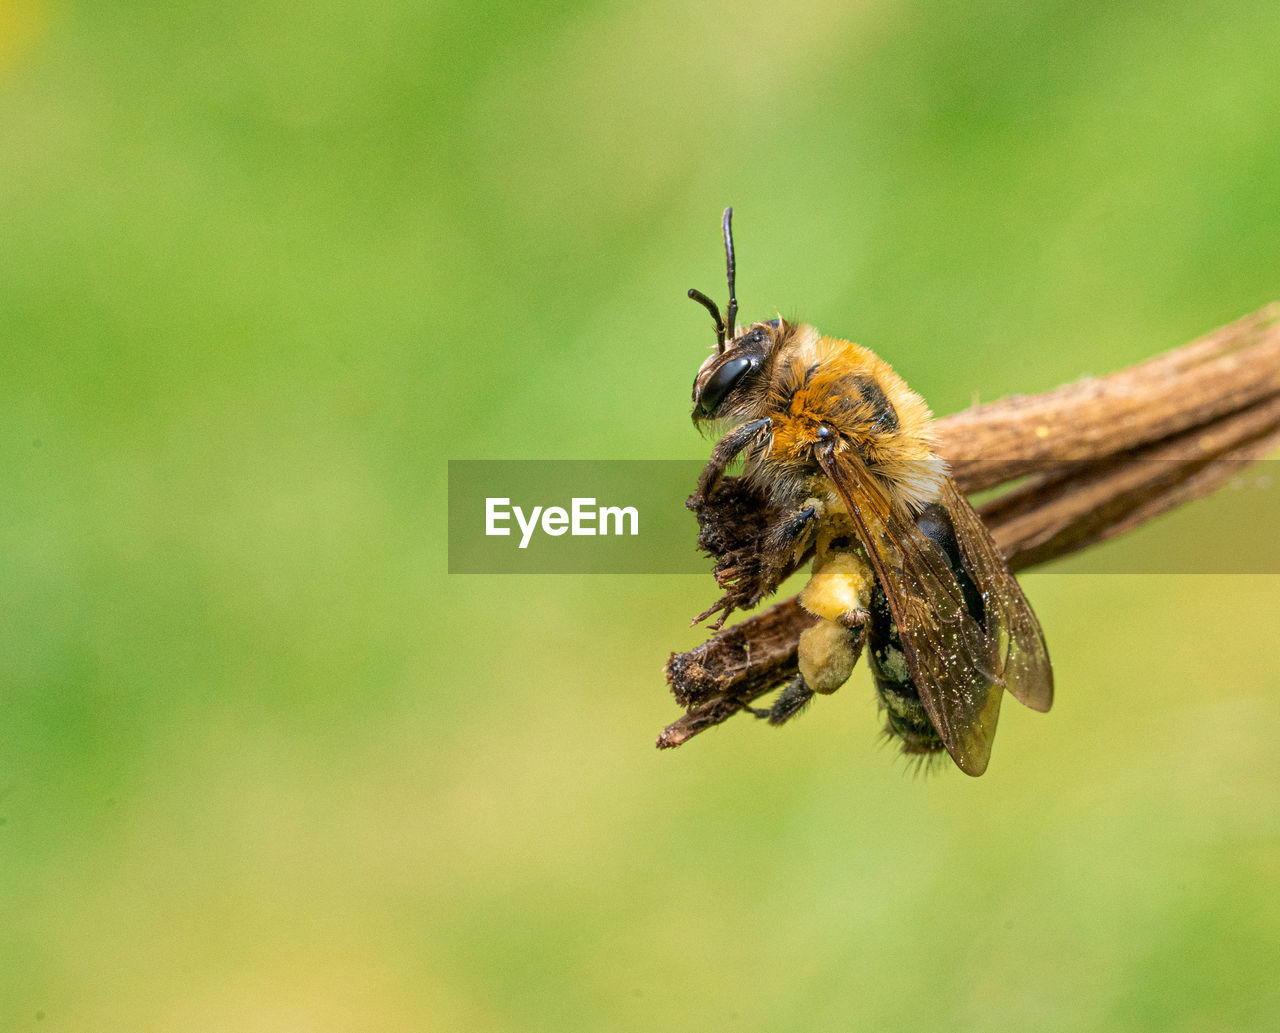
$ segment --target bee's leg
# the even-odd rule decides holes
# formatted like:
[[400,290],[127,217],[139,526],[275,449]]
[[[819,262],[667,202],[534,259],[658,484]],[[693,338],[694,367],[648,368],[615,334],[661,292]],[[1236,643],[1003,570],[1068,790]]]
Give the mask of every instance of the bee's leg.
[[819,566],[800,594],[800,602],[804,609],[828,622],[847,628],[864,626],[869,620],[869,608],[874,578],[866,561],[856,553],[841,551],[820,554],[815,564]]
[[766,716],[772,725],[780,725],[800,713],[813,697],[815,692],[806,685],[803,676],[797,675],[779,695],[768,711],[758,712],[759,716]]
[[819,517],[819,512],[816,503],[804,507],[790,515],[775,522],[761,538],[757,547],[758,589],[761,596],[772,593],[786,577],[793,573],[805,552],[813,545]]
[[847,681],[862,651],[865,635],[864,628],[850,629],[825,620],[817,623],[802,634],[799,646],[800,673],[781,692],[770,708],[747,708],[759,718],[765,718],[773,725],[781,725],[801,712],[817,693],[830,694]]
[[768,429],[772,423],[769,416],[740,425],[730,432],[714,446],[709,460],[700,477],[697,490],[690,500],[690,505],[693,509],[701,505],[715,490],[729,465],[760,432]]
[[766,719],[773,725],[780,725],[798,714],[814,696],[814,692],[805,683],[803,676],[797,675],[780,693],[770,708],[743,707],[759,718]]
[[813,689],[804,684],[804,675],[796,675],[778,695],[777,699],[773,701],[772,707],[743,707],[758,717],[768,718],[769,725],[781,725],[800,713],[813,697]]
[[811,692],[826,694],[834,692],[848,680],[861,653],[865,639],[865,627],[850,628],[829,620],[820,620],[801,634],[798,651],[800,675]]
[[[831,550],[820,544],[817,569],[800,596],[801,606],[820,619],[801,634],[798,649],[800,675],[785,688],[769,711],[754,711],[759,716],[767,716],[771,724],[782,724],[801,711],[816,693],[827,694],[834,692],[848,680],[861,653],[867,635],[868,611],[874,580],[868,564],[859,554],[841,549]],[[781,524],[770,536],[770,540],[799,542],[815,514],[815,507],[808,506]]]
[[818,515],[816,505],[810,504],[777,523],[769,532],[765,538],[762,547],[764,554],[771,559],[777,557],[779,561],[794,554],[803,539],[811,535],[813,524]]

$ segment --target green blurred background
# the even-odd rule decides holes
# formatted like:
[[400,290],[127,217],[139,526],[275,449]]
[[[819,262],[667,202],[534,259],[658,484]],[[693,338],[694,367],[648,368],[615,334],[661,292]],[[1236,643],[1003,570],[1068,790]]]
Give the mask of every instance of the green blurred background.
[[716,595],[708,577],[447,577],[444,491],[448,458],[687,458],[707,454],[688,420],[688,385],[712,338],[709,318],[681,296],[690,285],[722,295],[719,211],[736,206],[743,316],[795,315],[880,350],[939,412],[1116,368],[1173,346],[1280,296],[1280,7],[1258,3],[574,3],[6,2],[0,5],[0,472],[0,1029],[127,1031],[1261,1030],[1280,1016],[1280,710],[1274,578],[1031,574],[1024,579],[1054,653],[1060,702],[1046,718],[1007,704],[990,773],[913,778],[876,737],[879,723],[866,674],[782,731],[736,721],[672,754],[651,743],[676,712],[660,673],[667,653],[701,641],[686,623]]

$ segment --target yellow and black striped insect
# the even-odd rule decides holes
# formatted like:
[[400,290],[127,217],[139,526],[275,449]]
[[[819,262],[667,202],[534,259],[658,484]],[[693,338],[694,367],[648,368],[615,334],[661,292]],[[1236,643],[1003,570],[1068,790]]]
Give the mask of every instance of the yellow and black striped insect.
[[1004,690],[1035,711],[1049,711],[1053,696],[1052,669],[1040,624],[992,538],[937,456],[928,406],[887,363],[868,349],[782,318],[736,326],[735,265],[730,208],[722,222],[730,300],[724,319],[716,303],[696,289],[689,292],[716,320],[716,349],[699,370],[693,386],[693,421],[735,424],[715,447],[690,504],[696,509],[708,505],[734,458],[743,457],[743,477],[767,500],[774,517],[760,544],[761,583],[770,590],[812,550],[812,576],[800,596],[801,605],[818,620],[801,635],[798,675],[761,716],[780,724],[799,712],[815,693],[832,693],[847,680],[865,644],[888,732],[908,755],[949,754],[960,769],[976,777],[987,768]]

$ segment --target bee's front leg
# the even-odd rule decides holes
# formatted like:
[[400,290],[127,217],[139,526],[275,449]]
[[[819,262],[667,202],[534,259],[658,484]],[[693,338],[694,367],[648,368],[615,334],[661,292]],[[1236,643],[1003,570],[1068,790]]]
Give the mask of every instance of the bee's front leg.
[[710,458],[699,479],[697,491],[689,501],[691,507],[696,508],[706,501],[714,492],[730,463],[762,432],[769,429],[772,422],[769,416],[740,425],[725,436],[713,448]]

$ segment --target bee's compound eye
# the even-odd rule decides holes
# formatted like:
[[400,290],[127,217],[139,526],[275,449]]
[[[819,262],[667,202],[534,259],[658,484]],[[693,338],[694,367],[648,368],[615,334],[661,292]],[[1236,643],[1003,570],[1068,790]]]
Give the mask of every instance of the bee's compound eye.
[[740,356],[725,363],[716,370],[706,383],[698,400],[698,407],[703,414],[710,415],[746,372],[755,365],[755,360],[745,356]]

